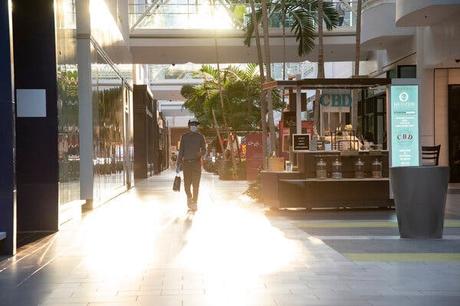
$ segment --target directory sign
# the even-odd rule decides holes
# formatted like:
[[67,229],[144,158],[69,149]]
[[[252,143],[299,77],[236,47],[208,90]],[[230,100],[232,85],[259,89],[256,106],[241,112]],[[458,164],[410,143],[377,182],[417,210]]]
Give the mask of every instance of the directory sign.
[[419,141],[419,106],[418,85],[391,85],[390,115],[391,125],[391,167],[419,166],[420,162]]
[[294,134],[292,135],[293,141],[292,140],[293,147],[293,151],[296,152],[304,152],[309,150],[310,135],[308,134]]

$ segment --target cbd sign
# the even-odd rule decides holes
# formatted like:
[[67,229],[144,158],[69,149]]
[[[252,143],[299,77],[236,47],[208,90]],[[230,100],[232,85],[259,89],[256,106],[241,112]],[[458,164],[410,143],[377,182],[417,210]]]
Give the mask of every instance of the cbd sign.
[[322,106],[343,107],[351,107],[352,102],[352,98],[351,94],[322,94],[320,98],[320,103]]

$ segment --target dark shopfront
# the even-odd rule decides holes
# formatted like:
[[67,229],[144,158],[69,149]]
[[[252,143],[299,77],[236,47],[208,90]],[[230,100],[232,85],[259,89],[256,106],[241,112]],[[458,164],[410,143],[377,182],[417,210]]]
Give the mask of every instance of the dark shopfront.
[[134,167],[135,178],[146,178],[155,174],[159,174],[169,166],[168,162],[169,158],[168,128],[165,118],[158,110],[158,102],[153,97],[151,92],[146,85],[134,85],[133,97],[134,105]]
[[376,144],[382,144],[384,150],[386,147],[387,134],[386,125],[386,94],[384,90],[367,89],[363,91],[361,99],[358,103],[358,120],[357,133],[363,136],[363,138]]
[[448,90],[448,115],[449,151],[450,180],[451,183],[460,183],[460,114],[460,85],[449,85]]

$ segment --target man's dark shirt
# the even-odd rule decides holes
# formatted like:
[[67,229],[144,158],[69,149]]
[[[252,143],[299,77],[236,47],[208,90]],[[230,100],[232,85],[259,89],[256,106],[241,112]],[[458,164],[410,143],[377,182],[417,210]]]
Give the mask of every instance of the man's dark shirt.
[[198,160],[206,154],[206,145],[205,140],[203,135],[197,132],[193,132],[189,132],[184,134],[181,138],[178,159],[179,164],[185,160]]

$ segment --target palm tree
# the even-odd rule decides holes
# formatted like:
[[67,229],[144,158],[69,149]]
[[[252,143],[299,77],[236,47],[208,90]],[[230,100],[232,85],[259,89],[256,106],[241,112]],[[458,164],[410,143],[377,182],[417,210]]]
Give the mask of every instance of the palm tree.
[[[324,77],[324,54],[322,48],[323,20],[327,28],[328,32],[338,25],[338,14],[334,7],[333,3],[329,2],[324,3],[320,0],[282,0],[271,3],[267,6],[268,14],[270,16],[281,14],[284,24],[286,19],[291,21],[291,31],[295,34],[298,45],[298,56],[304,56],[313,50],[315,46],[316,28],[318,25],[318,35],[320,42],[319,51],[318,53],[322,64],[318,63],[318,70],[321,70],[318,75]],[[255,13],[256,18],[251,18],[246,25],[245,30],[245,38],[244,43],[249,46],[255,29],[256,29],[255,23],[260,24],[262,17],[263,9],[259,9]],[[314,109],[316,112],[314,116],[317,123],[319,122],[319,107],[315,106]],[[322,21],[318,21],[321,17]],[[320,95],[317,92],[317,97]]]
[[[223,122],[222,115],[223,111],[219,101],[221,92],[224,101],[226,117],[229,125],[233,127],[237,130],[256,130],[260,129],[260,94],[261,90],[260,83],[260,77],[257,72],[258,67],[254,64],[250,64],[244,69],[232,66],[226,68],[219,71],[216,68],[209,65],[203,65],[196,75],[204,79],[203,84],[194,86],[190,85],[184,85],[180,93],[187,99],[184,106],[195,114],[202,124],[203,128],[207,129],[217,125],[213,123],[217,121]],[[279,110],[283,107],[279,96],[273,95],[274,109]],[[221,74],[222,86],[220,91],[218,86],[219,73]]]
[[[215,27],[214,29],[214,38],[215,50],[217,69],[217,78],[219,94],[219,98],[222,110],[222,115],[224,128],[227,133],[227,143],[230,144],[232,139],[228,124],[226,119],[224,103],[222,89],[222,83],[220,69],[220,65],[218,48],[217,35]],[[231,154],[231,159],[233,167],[233,174],[235,177],[236,166],[236,162],[232,151]],[[210,0],[212,9],[212,14],[215,18],[216,0]],[[220,132],[218,136],[220,139]],[[231,144],[231,149],[233,146]]]
[[[318,15],[318,52],[317,75],[317,79],[321,79],[325,77],[324,72],[324,56],[323,33],[323,17],[324,13],[323,8],[323,0],[319,0],[318,3],[318,11],[317,9]],[[319,104],[320,96],[320,91],[318,88],[315,93],[315,98],[313,111],[314,115],[314,119],[316,131],[319,131],[320,127],[319,125],[320,121],[320,102]]]
[[[298,44],[298,56],[304,56],[313,50],[315,46],[316,31],[316,27],[318,23],[318,12],[319,0],[279,0],[267,4],[267,9],[268,17],[285,14],[285,19],[290,21],[291,27],[291,31],[295,34]],[[334,7],[333,3],[327,2],[322,3],[323,11],[323,18],[328,32],[338,25],[338,14]],[[246,23],[245,30],[245,38],[244,43],[248,46],[250,46],[255,27],[252,18]],[[256,12],[256,19],[258,24],[260,24],[262,19],[262,10],[260,7]]]
[[[264,160],[262,164],[263,169],[266,169],[267,145],[267,125],[266,118],[267,112],[266,95],[266,91],[261,91],[260,96],[261,123],[262,135],[262,145]],[[261,83],[265,82],[264,63],[262,55],[262,51],[261,47],[260,38],[259,28],[260,27],[256,26],[252,29],[255,33],[256,44],[258,63],[259,71],[260,75]],[[251,11],[251,16],[252,24],[255,25],[257,24],[257,18],[254,0],[249,0]]]
[[[265,62],[266,70],[266,80],[271,81],[271,63],[270,52],[269,35],[269,31],[267,7],[267,0],[261,0],[262,12],[262,20],[264,39]],[[273,109],[272,92],[270,89],[266,94],[267,101],[268,123],[270,140],[269,151],[270,157],[276,150],[276,135],[273,114]]]

